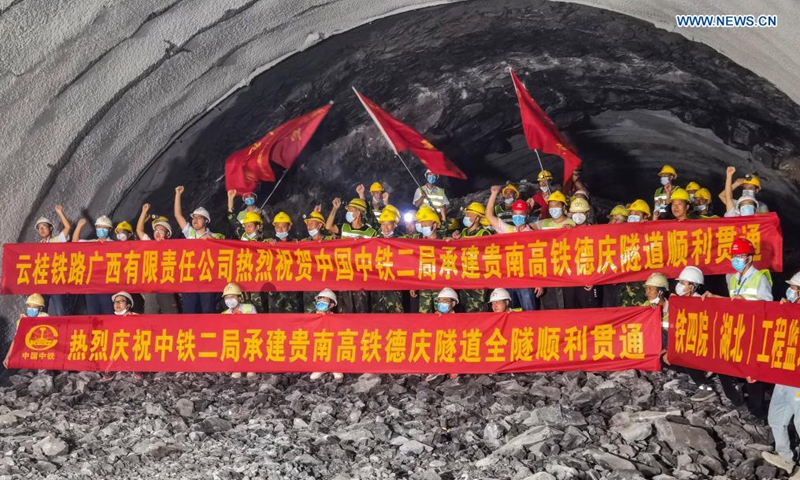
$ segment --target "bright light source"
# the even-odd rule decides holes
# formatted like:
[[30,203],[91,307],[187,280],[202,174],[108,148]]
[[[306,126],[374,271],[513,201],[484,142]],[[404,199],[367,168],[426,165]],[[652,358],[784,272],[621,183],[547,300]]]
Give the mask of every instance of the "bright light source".
[[415,218],[415,214],[412,212],[406,212],[403,216],[403,218],[404,222],[409,223],[413,222]]

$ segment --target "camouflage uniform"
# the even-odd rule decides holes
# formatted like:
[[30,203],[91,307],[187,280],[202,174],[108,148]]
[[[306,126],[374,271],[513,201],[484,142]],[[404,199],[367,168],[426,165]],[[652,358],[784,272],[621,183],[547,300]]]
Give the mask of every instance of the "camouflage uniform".
[[[338,307],[340,312],[345,313],[370,313],[370,295],[368,291],[361,290],[359,291],[347,291],[339,292],[338,297]],[[344,223],[340,228],[340,234],[341,238],[374,238],[378,232],[367,224],[358,229],[354,228],[348,223]]]
[[435,308],[436,299],[438,296],[439,290],[422,290],[418,291],[419,301],[419,313],[432,313],[436,312],[436,306]]
[[[228,217],[229,229],[242,241],[249,241],[258,242],[262,241],[260,233],[255,239],[250,239],[245,236],[244,227],[240,222],[236,214],[229,212]],[[244,292],[243,295],[244,302],[251,304],[255,307],[258,313],[267,313],[267,301],[263,292]],[[240,212],[240,216],[243,217],[242,212]]]
[[[271,291],[266,293],[268,309],[269,313],[301,313],[302,309],[300,304],[302,300],[301,292],[288,292],[284,291],[280,292]],[[276,244],[289,241],[288,239],[282,240],[275,238]]]
[[[459,293],[460,300],[459,304],[461,305],[464,312],[468,313],[487,312],[486,292],[485,289],[470,289],[468,290],[461,290]],[[471,232],[466,228],[462,229],[461,234],[461,238],[468,238],[492,235],[486,228],[479,227]]]
[[623,284],[620,293],[620,305],[624,307],[639,306],[643,305],[647,300],[645,289],[644,282],[631,282]]

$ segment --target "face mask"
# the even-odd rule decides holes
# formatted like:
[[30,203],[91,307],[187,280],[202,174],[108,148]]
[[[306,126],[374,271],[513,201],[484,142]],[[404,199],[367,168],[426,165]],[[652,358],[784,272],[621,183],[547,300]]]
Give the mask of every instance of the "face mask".
[[756,210],[754,205],[742,205],[744,206],[740,207],[739,212],[741,216],[751,216],[755,214],[755,210]]
[[354,221],[355,217],[355,216],[354,212],[347,212],[346,215],[346,219],[347,223],[351,223]]
[[693,202],[695,198],[695,194],[690,194],[690,201]]
[[238,305],[239,304],[238,299],[234,298],[226,298],[225,301],[225,305],[230,309],[235,309]]
[[514,202],[514,198],[513,197],[511,198],[504,198],[504,203],[507,205],[509,205],[513,203]]
[[560,208],[549,208],[548,212],[553,219],[560,219],[563,214],[563,210]]
[[251,233],[247,233],[245,234],[247,238],[251,239],[255,239],[257,236],[258,232],[255,232]]
[[687,292],[687,288],[684,284],[679,283],[677,285],[676,283],[675,291],[676,295],[680,296],[684,296]]
[[544,192],[549,192],[550,188],[549,185],[541,186],[540,184],[540,189]]
[[435,184],[437,177],[433,175],[428,175],[426,178],[427,182],[431,184]]
[[26,315],[29,317],[37,317],[39,313],[40,309],[38,308],[31,307],[27,307],[26,310]]
[[702,213],[706,211],[707,209],[707,205],[697,205],[693,207],[693,210],[698,213]]
[[526,216],[524,215],[513,215],[512,217],[512,221],[515,226],[521,226],[525,224],[526,220]]
[[660,296],[653,299],[649,300],[649,302],[651,305],[655,305],[659,303],[660,301]]
[[746,260],[745,260],[741,258],[733,258],[731,262],[731,264],[735,271],[741,273],[745,268],[747,264]]
[[755,190],[754,190],[747,189],[742,191],[742,196],[744,196],[754,198],[755,196]]
[[472,226],[473,224],[473,222],[471,218],[465,216],[462,221],[463,225],[468,228]]
[[660,177],[660,182],[662,186],[665,186],[670,183],[670,181],[669,177],[665,177],[667,176],[663,177]]
[[119,316],[123,316],[129,311],[126,309],[119,312],[115,311],[114,314]]
[[251,197],[249,197],[244,199],[244,202],[246,206],[253,206],[255,203],[255,198]]
[[586,215],[582,213],[574,213],[572,217],[573,221],[577,224],[580,225],[586,222]]
[[636,215],[629,215],[628,220],[627,218],[628,223],[636,223],[640,222],[641,218],[640,216]]
[[449,312],[450,311],[450,307],[449,303],[445,302],[438,302],[437,305],[437,311],[443,314],[445,314]]
[[116,236],[117,240],[122,241],[126,241],[128,238],[128,234],[126,233],[117,233]]
[[276,237],[281,240],[282,240],[288,237],[289,233],[287,232],[276,232]]
[[794,303],[797,301],[797,294],[798,292],[789,287],[786,292],[786,297],[789,302]]
[[424,237],[428,237],[432,234],[433,230],[432,227],[423,226],[422,229],[421,233]]
[[415,222],[415,229],[418,233],[422,233],[423,230],[422,229],[421,223],[417,222],[416,224]]
[[103,239],[108,237],[109,230],[105,228],[97,228],[96,231],[96,235],[99,239]]
[[318,235],[319,233],[319,229],[312,229],[308,230],[308,232],[311,237],[314,237]]
[[317,301],[315,305],[316,310],[321,312],[325,312],[329,310],[329,303],[325,301]]

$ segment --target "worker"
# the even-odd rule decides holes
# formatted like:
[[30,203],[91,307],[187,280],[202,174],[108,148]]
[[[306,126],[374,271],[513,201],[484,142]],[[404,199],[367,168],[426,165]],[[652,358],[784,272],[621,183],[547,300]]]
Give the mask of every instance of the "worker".
[[577,226],[593,225],[593,222],[588,217],[591,207],[587,199],[577,196],[573,196],[569,204],[569,208],[568,212],[570,217]]
[[369,190],[369,199],[365,198],[364,187],[362,184],[357,187],[357,192],[362,200],[365,200],[367,204],[367,218],[369,218],[371,223],[375,224],[379,223],[380,216],[384,207],[389,204],[389,193],[386,192],[382,184],[376,181],[371,184]]
[[[403,313],[403,292],[396,289],[388,290],[370,291],[371,307],[371,313]],[[380,231],[379,238],[393,238],[397,237],[396,230],[399,219],[396,213],[396,209],[390,205],[386,205],[383,209],[379,218],[380,226]]]
[[[244,298],[244,293],[239,285],[235,283],[228,283],[224,289],[222,295],[223,300],[226,307],[222,314],[234,315],[245,314],[257,314],[258,312],[255,306],[249,303],[245,303]],[[241,372],[233,372],[230,377],[238,380],[242,376]],[[255,372],[247,372],[247,377],[251,378],[257,375]],[[256,214],[253,212],[247,212],[250,214]]]
[[547,230],[565,228],[571,228],[576,226],[575,222],[567,216],[567,201],[565,195],[559,191],[555,191],[548,196],[547,207],[549,218],[537,221],[530,226],[535,230]]
[[[352,199],[345,208],[346,212],[346,221],[341,227],[335,226],[335,217],[342,203],[340,198],[335,198],[332,203],[332,209],[326,221],[326,229],[335,235],[340,235],[342,239],[351,239],[372,238],[377,236],[377,230],[366,224],[367,206],[365,201],[358,198]],[[337,303],[341,311],[348,313],[369,313],[370,305],[369,291],[364,290],[357,291],[343,291],[339,293]]]
[[[69,235],[72,229],[72,225],[66,217],[64,213],[62,205],[56,204],[55,210],[63,226],[62,230],[56,235],[54,235],[55,226],[54,223],[45,217],[40,217],[36,223],[35,228],[39,237],[38,240],[41,243],[65,243],[69,241]],[[66,316],[70,314],[71,308],[68,295],[64,294],[55,294],[44,297],[48,313],[53,316]]]
[[[153,234],[152,238],[145,232],[145,224],[151,208],[150,204],[146,203],[142,207],[140,215],[137,222],[136,231],[137,237],[143,241],[153,241],[160,242],[171,238],[172,234],[172,229],[167,217],[152,215],[151,227]],[[142,294],[144,306],[143,314],[176,314],[180,312],[178,299],[175,293],[147,293]]]
[[[42,295],[35,293],[28,296],[25,301],[25,312],[20,315],[16,323],[17,328],[21,319],[24,318],[49,317],[49,316],[45,311],[45,300]],[[4,368],[8,368],[8,362],[16,340],[16,338],[13,338],[2,364]]]
[[[732,243],[730,251],[731,261],[731,266],[736,273],[726,275],[729,293],[727,297],[719,296],[707,291],[701,298],[730,298],[734,300],[759,301],[772,301],[772,279],[769,270],[759,270],[753,265],[753,260],[756,253],[755,248],[751,242],[743,238],[736,238]],[[765,407],[765,385],[761,382],[756,382],[749,379],[746,385],[742,384],[741,379],[725,375],[719,375],[720,381],[727,396],[736,407],[745,404],[744,393],[747,394],[747,406],[750,413],[759,418],[765,419],[767,415]]]
[[446,209],[450,204],[445,192],[444,188],[435,185],[439,176],[429,169],[425,171],[426,184],[416,189],[412,203],[416,208],[420,208],[424,204],[429,206],[436,211],[440,217],[442,222],[446,222],[447,218]]
[[[302,313],[302,293],[291,291],[268,291],[266,296],[267,304],[267,310],[271,313]],[[272,224],[274,231],[274,237],[268,238],[264,240],[272,245],[280,244],[288,244],[290,241],[290,231],[293,224],[291,218],[287,213],[280,211],[273,217]]]
[[494,313],[504,313],[512,311],[511,304],[512,300],[509,291],[503,288],[496,288],[491,293],[489,299],[489,303],[491,307],[491,311]]
[[689,214],[691,211],[691,199],[689,193],[682,188],[676,187],[671,192],[669,201],[672,215],[676,221],[684,221],[689,219]]
[[[325,288],[315,297],[315,313],[318,315],[328,315],[333,314],[338,305],[337,295],[329,289]],[[324,372],[313,372],[310,376],[310,380],[313,381],[319,380],[324,374]],[[343,380],[343,374],[338,372],[332,372],[334,380],[339,381]]]
[[509,225],[513,225],[512,220],[512,205],[519,199],[520,195],[519,190],[514,185],[508,184],[501,189],[502,203],[498,202],[494,209],[494,213],[497,218]]
[[[104,243],[113,241],[108,235],[113,227],[111,219],[105,215],[98,217],[95,221],[95,239],[80,239],[82,229],[88,222],[86,218],[79,219],[73,233],[73,242],[93,242]],[[86,303],[86,311],[88,315],[112,315],[114,311],[113,306],[106,294],[86,294],[84,296]]]
[[137,315],[133,310],[135,302],[133,296],[125,291],[121,291],[111,296],[114,311],[114,315],[120,316]]
[[528,202],[531,209],[534,213],[538,212],[538,219],[539,221],[551,218],[548,206],[548,198],[551,193],[555,191],[555,187],[553,184],[553,174],[547,170],[541,170],[537,176],[537,180],[540,191],[533,196]]
[[[186,239],[194,240],[223,239],[225,235],[213,233],[209,228],[211,221],[210,215],[206,209],[202,207],[195,209],[190,216],[191,223],[186,220],[182,213],[181,198],[185,189],[182,185],[175,188],[174,209],[174,215],[180,229]],[[182,293],[183,307],[182,312],[185,314],[191,314],[202,313],[209,314],[215,312],[217,299],[214,293],[202,292],[204,293]]]
[[[230,225],[234,221],[238,222],[242,224],[247,213],[254,213],[263,217],[264,213],[260,208],[256,206],[257,194],[253,192],[246,192],[242,194],[242,198],[245,208],[234,214],[234,201],[237,194],[237,190],[230,190],[227,192],[228,196],[228,220]],[[241,235],[236,235],[237,239]]]
[[645,200],[637,199],[628,206],[628,217],[627,221],[630,223],[639,223],[648,221],[651,217],[651,209]]
[[[560,288],[563,297],[564,307],[568,309],[593,308],[597,308],[601,306],[601,288],[593,285],[583,285],[585,286],[567,287]],[[571,200],[569,208],[569,213],[577,228],[582,228],[587,226],[587,212],[591,209],[587,200],[578,196],[574,196]]]
[[[452,288],[446,287],[440,290],[435,298],[436,304],[436,308],[435,313],[439,316],[451,314],[455,313],[455,309],[459,302],[458,294]],[[440,376],[442,374],[430,374],[426,376],[426,382],[432,381]],[[450,373],[450,379],[455,379],[459,376],[454,373]]]
[[791,304],[798,303],[798,300],[800,300],[800,272],[795,274],[788,280],[786,282],[789,286],[786,291],[785,297],[780,299],[780,304]]
[[[453,232],[452,238],[456,239],[463,238],[471,238],[491,235],[490,231],[482,225],[486,218],[486,210],[483,204],[476,202],[471,202],[464,210],[464,215],[462,221],[464,228]],[[465,312],[469,313],[486,312],[485,289],[468,289],[461,291],[462,304]]]
[[701,189],[701,186],[696,182],[692,181],[688,183],[684,189],[689,195],[690,197],[690,201],[693,203],[697,192]]
[[[719,197],[727,206],[726,198],[730,199],[733,204],[736,204],[736,200],[733,199],[733,192],[737,189],[741,187],[742,191],[741,195],[739,199],[748,198],[755,200],[752,204],[757,206],[755,213],[767,213],[770,211],[767,205],[762,201],[755,199],[761,190],[761,183],[758,177],[752,174],[747,174],[744,178],[740,178],[734,181],[731,179],[730,190],[728,190],[728,183],[726,180],[726,189],[720,193]],[[732,177],[736,170],[733,166],[727,168],[728,175]]]
[[568,180],[566,178],[563,191],[567,193],[569,197],[573,197],[578,192],[584,192],[588,201],[589,190],[583,178],[583,170],[580,165],[578,168],[574,169]]
[[749,181],[748,188],[743,190],[742,194],[739,199],[733,201],[733,192],[737,184],[742,185],[746,180],[740,179],[733,183],[732,179],[736,171],[735,167],[729,166],[726,170],[726,179],[725,190],[718,196],[722,200],[726,207],[725,217],[751,216],[757,213],[764,213],[760,203],[755,197],[756,187],[755,189],[756,181],[759,186],[760,184],[756,178],[754,183],[752,177]]
[[133,229],[132,225],[126,221],[122,221],[117,224],[114,231],[116,240],[121,241],[135,240]]
[[607,218],[609,224],[614,224],[627,223],[629,214],[629,210],[623,205],[617,205],[613,207]]
[[[304,219],[308,235],[307,237],[301,239],[301,241],[316,241],[331,240],[336,237],[330,234],[325,228],[326,220],[323,214],[321,213],[322,205],[315,205],[315,207]],[[303,291],[301,295],[303,308],[305,313],[313,313],[315,310],[315,301],[318,292],[314,291]]]
[[[439,229],[441,222],[439,215],[432,208],[421,207],[417,213],[416,218],[420,225],[420,229],[421,233],[419,238],[427,240],[437,240],[442,238],[439,235]],[[423,290],[419,292],[419,313],[431,313],[436,311],[436,307],[435,303],[436,297],[436,292],[432,290]]]
[[709,190],[705,188],[700,188],[695,193],[692,202],[692,211],[689,216],[689,218],[696,219],[701,219],[718,218],[718,216],[712,214],[711,194]]
[[669,200],[673,189],[675,188],[673,183],[678,177],[676,170],[671,165],[664,165],[658,174],[661,185],[654,193],[655,214],[662,214],[666,213]]

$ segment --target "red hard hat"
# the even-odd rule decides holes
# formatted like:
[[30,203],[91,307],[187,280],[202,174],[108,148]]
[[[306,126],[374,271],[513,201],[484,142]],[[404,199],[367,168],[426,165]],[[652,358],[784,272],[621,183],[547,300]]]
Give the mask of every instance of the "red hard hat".
[[751,242],[743,238],[738,238],[733,241],[731,249],[731,255],[739,255],[744,254],[755,255],[755,248]]
[[511,211],[523,211],[528,212],[528,205],[525,201],[521,200],[516,200],[512,205]]

